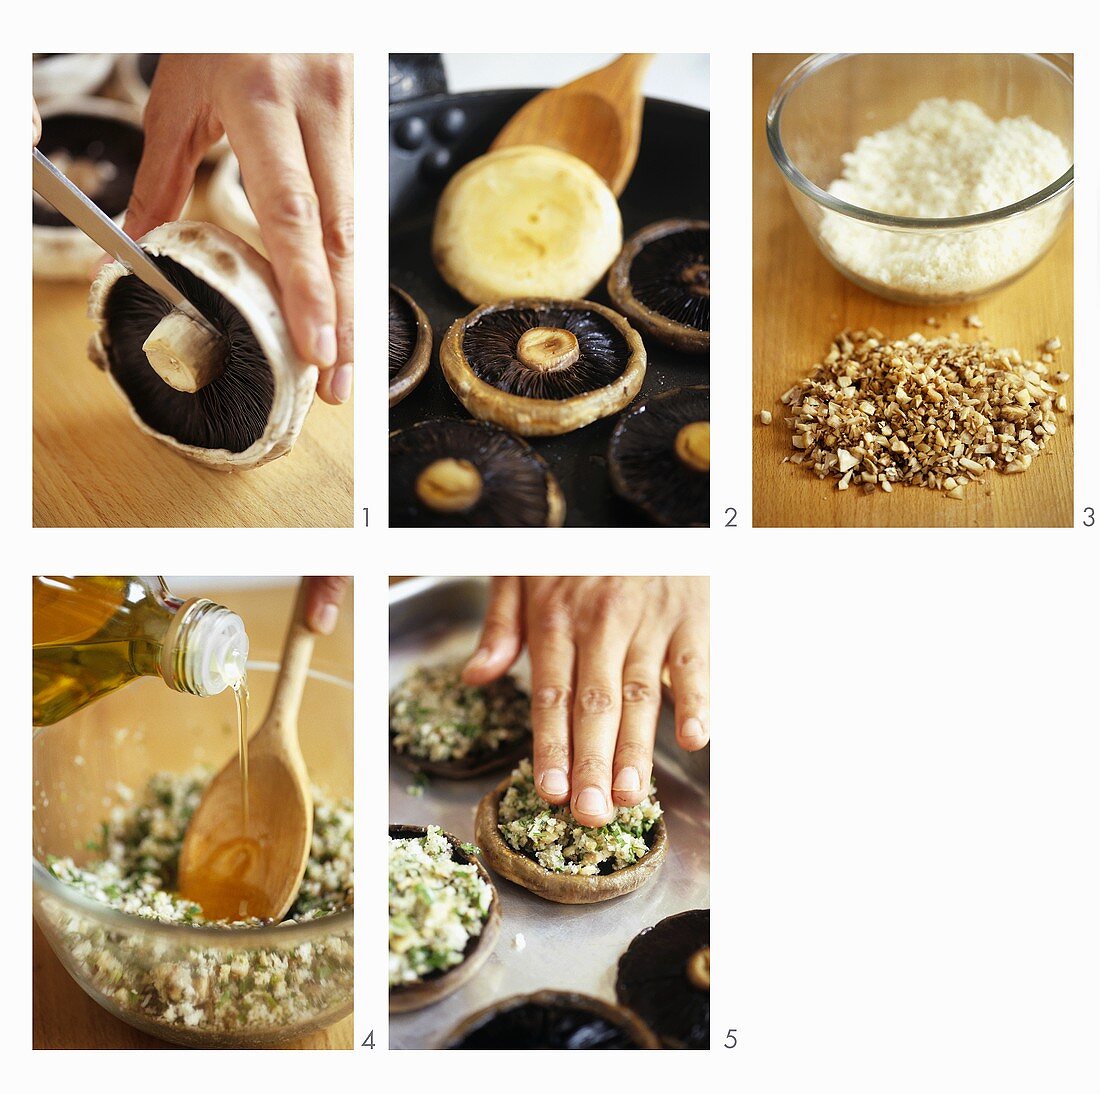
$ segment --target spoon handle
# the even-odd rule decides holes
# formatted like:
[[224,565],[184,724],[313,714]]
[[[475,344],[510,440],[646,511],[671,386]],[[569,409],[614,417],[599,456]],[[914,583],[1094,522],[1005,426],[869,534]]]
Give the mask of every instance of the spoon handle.
[[281,731],[290,730],[294,733],[314,646],[315,635],[305,624],[305,611],[308,589],[308,578],[303,578],[300,584],[291,619],[285,639],[279,673],[265,724],[277,725]]

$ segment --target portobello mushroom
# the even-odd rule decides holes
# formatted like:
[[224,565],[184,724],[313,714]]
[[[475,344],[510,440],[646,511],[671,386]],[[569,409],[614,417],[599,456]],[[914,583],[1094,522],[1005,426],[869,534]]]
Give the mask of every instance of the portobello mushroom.
[[486,305],[453,322],[440,347],[440,361],[447,382],[464,407],[475,417],[501,425],[525,437],[564,434],[621,410],[639,391],[646,372],[646,354],[640,337],[620,315],[592,301],[527,298]]
[[[41,107],[42,133],[37,149],[120,226],[124,218],[144,146],[140,112],[132,105],[104,99],[82,98],[57,98]],[[99,246],[36,193],[32,202],[32,261],[34,277],[47,280],[91,280],[95,264],[105,255]]]
[[389,406],[395,406],[418,386],[429,366],[433,341],[433,332],[426,314],[406,292],[391,283],[389,287]]
[[673,219],[648,225],[628,240],[611,270],[608,281],[608,291],[615,306],[649,335],[678,350],[689,353],[700,353],[709,351],[709,283],[710,257],[709,222]]
[[116,55],[112,53],[35,53],[32,62],[32,87],[34,97],[40,108],[50,99],[61,97],[92,96],[101,90],[109,78]]
[[[477,687],[461,683],[462,663],[418,668],[391,692],[389,731],[392,755],[399,765],[414,773],[464,781],[514,764],[531,752],[530,699],[509,673],[489,684]],[[457,740],[466,753],[438,759],[416,753],[424,751],[420,728],[444,735],[438,752],[447,752],[447,739]],[[483,712],[483,724],[472,724],[471,708]],[[485,742],[486,735],[492,738],[491,744]]]
[[494,150],[466,164],[448,182],[437,207],[432,240],[432,257],[442,278],[475,306],[510,297],[529,296],[568,298],[584,297],[606,273],[622,244],[621,218],[614,194],[595,170],[577,157],[551,147],[525,145]]
[[668,526],[706,527],[709,523],[710,485],[709,386],[699,386],[663,392],[633,407],[617,424],[610,441],[608,457],[612,484],[619,495],[641,509],[657,523]]
[[657,1049],[661,1047],[658,1039],[636,1015],[625,1009],[581,993],[545,990],[526,995],[516,995],[496,1002],[465,1019],[447,1036],[443,1049]]
[[[415,982],[391,986],[389,993],[389,1012],[404,1013],[420,1009],[437,1002],[456,991],[473,978],[491,954],[499,936],[501,919],[500,898],[492,879],[475,855],[464,850],[463,844],[452,835],[444,832],[454,860],[462,863],[475,865],[479,877],[492,889],[492,903],[480,934],[468,940],[461,964],[449,969],[436,971]],[[425,826],[390,824],[388,836],[392,839],[422,838],[428,834]]]
[[[225,471],[253,468],[291,451],[313,399],[318,369],[301,361],[295,352],[280,309],[278,290],[269,264],[243,241],[212,225],[182,220],[155,228],[141,240],[142,246],[222,338],[221,361],[204,361],[202,367],[169,370],[163,362],[187,355],[170,344],[180,314],[117,261],[104,267],[91,288],[88,314],[97,326],[89,346],[90,359],[107,373],[141,429],[183,456]],[[167,340],[167,353],[153,350]]]
[[710,1042],[710,911],[704,909],[683,912],[665,919],[639,933],[619,960],[615,994],[620,1003],[636,1012],[660,1038],[665,1047],[676,1049],[707,1049]]
[[634,891],[655,876],[665,858],[668,847],[667,829],[663,817],[659,818],[646,837],[648,852],[633,864],[606,873],[587,875],[557,873],[543,867],[534,858],[516,851],[506,843],[499,829],[499,809],[501,800],[511,784],[509,775],[479,801],[475,823],[475,838],[484,858],[495,872],[542,898],[561,904],[592,904],[615,898]]
[[439,419],[421,422],[390,434],[390,527],[560,527],[564,520],[565,502],[559,485],[543,459],[527,443],[488,422]]

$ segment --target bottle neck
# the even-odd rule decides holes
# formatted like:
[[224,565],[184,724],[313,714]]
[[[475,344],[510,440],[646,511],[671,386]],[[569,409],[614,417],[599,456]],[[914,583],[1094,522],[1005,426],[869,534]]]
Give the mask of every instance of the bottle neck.
[[248,653],[248,640],[242,620],[232,611],[205,598],[194,598],[182,603],[174,615],[166,633],[160,654],[159,673],[168,685],[176,690],[200,696],[216,695],[227,688],[237,688],[244,677]]

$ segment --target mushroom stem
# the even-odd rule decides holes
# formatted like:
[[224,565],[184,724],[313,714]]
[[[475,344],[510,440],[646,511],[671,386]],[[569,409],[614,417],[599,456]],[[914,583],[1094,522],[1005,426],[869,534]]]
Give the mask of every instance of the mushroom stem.
[[674,447],[676,455],[687,467],[699,472],[710,472],[710,421],[696,421],[683,426],[677,434]]
[[177,309],[173,309],[159,322],[141,346],[151,366],[166,383],[177,390],[194,393],[220,375],[225,362],[226,350],[224,340],[211,329]]
[[519,361],[529,369],[539,372],[548,372],[571,366],[578,360],[580,352],[578,340],[572,332],[560,328],[536,327],[525,331],[518,341],[516,351]]
[[700,262],[685,266],[681,273],[681,279],[691,293],[697,296],[709,296],[709,282],[710,268],[709,264]]
[[421,502],[438,512],[449,513],[461,512],[472,508],[480,498],[482,490],[482,480],[478,469],[468,460],[451,457],[436,460],[427,466],[419,475],[416,482],[416,493]]
[[687,967],[687,976],[690,983],[697,989],[710,992],[710,957],[709,944],[694,952],[688,960]]

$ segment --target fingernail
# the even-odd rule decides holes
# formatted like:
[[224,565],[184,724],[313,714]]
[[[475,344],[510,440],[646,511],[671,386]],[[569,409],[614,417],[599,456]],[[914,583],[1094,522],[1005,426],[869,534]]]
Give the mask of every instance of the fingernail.
[[588,787],[581,791],[576,800],[575,811],[590,816],[598,816],[607,812],[607,805],[605,797],[599,789],[592,787]]
[[550,769],[543,773],[540,784],[545,793],[555,796],[559,796],[567,793],[569,788],[568,778],[562,769]]
[[704,729],[700,719],[691,717],[685,720],[681,729],[681,737],[685,740],[695,740],[704,737]]
[[637,792],[641,787],[641,782],[639,773],[635,767],[626,767],[621,769],[616,777],[613,788],[616,791],[630,793]]
[[330,390],[334,398],[341,403],[346,402],[350,396],[352,388],[353,368],[352,364],[345,364],[337,367],[334,372],[330,385]]
[[490,659],[490,654],[488,650],[482,648],[477,650],[467,663],[466,668],[475,670],[484,666]]
[[314,363],[322,367],[328,367],[335,363],[337,351],[336,334],[334,326],[330,324],[324,324],[317,328],[314,338]]
[[331,635],[335,628],[338,616],[338,609],[335,604],[327,603],[315,614],[314,625],[315,631],[322,635]]

